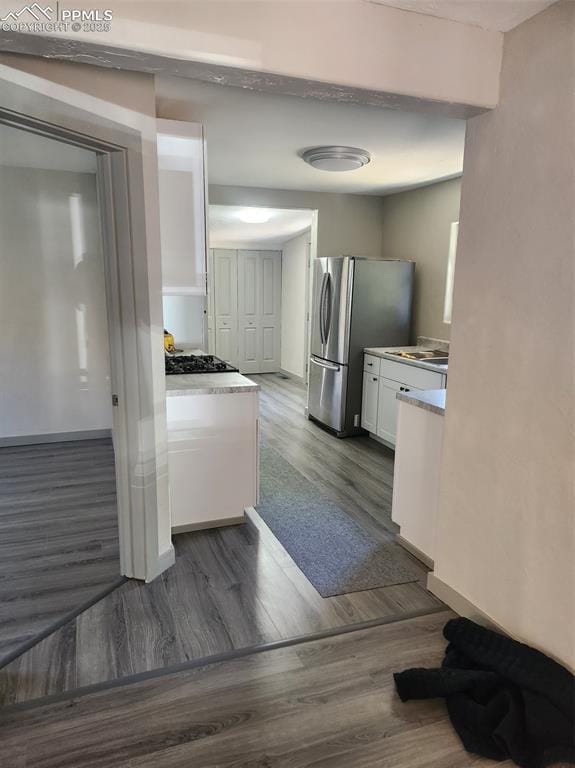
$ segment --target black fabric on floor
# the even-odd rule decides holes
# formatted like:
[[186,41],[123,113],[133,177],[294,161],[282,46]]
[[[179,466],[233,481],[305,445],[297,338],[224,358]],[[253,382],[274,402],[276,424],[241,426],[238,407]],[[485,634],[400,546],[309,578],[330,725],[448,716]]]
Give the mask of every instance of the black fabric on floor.
[[567,669],[537,650],[487,629],[465,618],[449,620],[444,629],[444,636],[449,642],[441,669],[410,669],[394,675],[397,690],[401,700],[433,698],[445,698],[450,718],[467,751],[496,760],[510,759],[523,768],[543,768],[557,762],[575,763],[575,678]]

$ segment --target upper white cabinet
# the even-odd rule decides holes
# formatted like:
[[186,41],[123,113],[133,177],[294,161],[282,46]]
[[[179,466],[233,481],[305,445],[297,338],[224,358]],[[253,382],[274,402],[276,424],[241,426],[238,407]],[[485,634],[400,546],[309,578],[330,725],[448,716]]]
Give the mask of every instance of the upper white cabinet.
[[206,295],[207,251],[205,150],[203,128],[201,124],[169,120],[157,119],[157,138],[160,208],[162,279],[164,295]]

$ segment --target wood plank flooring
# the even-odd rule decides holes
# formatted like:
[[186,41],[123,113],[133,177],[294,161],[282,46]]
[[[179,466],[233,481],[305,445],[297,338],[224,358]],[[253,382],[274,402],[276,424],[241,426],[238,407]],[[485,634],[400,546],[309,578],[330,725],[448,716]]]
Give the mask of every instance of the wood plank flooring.
[[120,574],[114,457],[111,440],[103,439],[0,448],[0,666],[82,606],[119,582]]
[[393,486],[393,452],[369,437],[337,438],[305,417],[306,389],[293,379],[285,379],[279,374],[250,375],[250,378],[261,385],[260,410],[260,435],[309,480],[315,483],[323,493],[332,499],[377,538],[387,538],[386,532],[397,533],[398,527],[391,521],[391,509]]
[[[128,582],[0,671],[0,700],[5,704],[21,702],[222,653],[376,619],[394,618],[442,609],[442,604],[424,588],[425,569],[420,565],[421,581],[322,599],[278,541],[256,513],[247,525],[175,536],[176,565],[151,584]],[[378,537],[390,540],[388,513],[393,455],[369,439],[338,440],[304,418],[304,389],[297,384],[274,375],[256,377],[261,384],[261,431],[264,437],[304,474]]]
[[244,768],[416,768],[487,768],[494,763],[466,753],[448,720],[444,702],[431,700],[401,703],[394,690],[392,674],[410,666],[437,666],[446,647],[440,629],[453,614],[446,612],[266,652],[27,709],[5,712],[0,727],[3,768]]

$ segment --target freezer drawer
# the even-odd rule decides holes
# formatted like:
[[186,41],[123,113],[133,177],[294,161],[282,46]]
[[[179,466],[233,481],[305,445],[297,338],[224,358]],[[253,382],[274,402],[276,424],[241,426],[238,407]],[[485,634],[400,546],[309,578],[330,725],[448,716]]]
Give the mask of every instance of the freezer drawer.
[[348,370],[347,366],[332,363],[328,361],[310,357],[309,387],[309,400],[308,407],[309,415],[337,432],[343,432],[344,426],[347,376]]

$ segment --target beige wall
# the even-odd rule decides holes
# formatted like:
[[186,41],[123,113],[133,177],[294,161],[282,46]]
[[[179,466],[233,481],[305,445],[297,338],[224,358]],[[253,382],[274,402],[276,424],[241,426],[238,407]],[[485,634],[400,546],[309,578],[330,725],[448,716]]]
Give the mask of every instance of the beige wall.
[[318,211],[317,252],[318,257],[345,255],[365,256],[371,258],[381,258],[382,248],[382,213],[383,199],[376,196],[336,194],[209,185],[209,204],[258,206],[280,208],[312,209]]
[[575,668],[575,636],[574,361],[575,321],[574,244],[575,210],[574,71],[575,3],[559,3],[505,35],[500,107],[469,122],[466,143],[455,288],[453,326],[436,555],[436,576],[513,634]]
[[[269,2],[254,0],[166,0],[153,2],[138,0],[110,0],[105,6],[115,11],[110,31],[98,33],[66,31],[54,37],[106,46],[102,60],[111,61],[115,46],[204,64],[205,75],[209,77],[209,67],[226,66],[247,71],[243,81],[248,87],[264,87],[278,75],[289,79],[285,86],[313,95],[328,90],[327,83],[338,84],[338,98],[352,98],[351,88],[361,89],[388,93],[390,106],[397,106],[403,96],[426,100],[434,110],[453,113],[458,104],[489,107],[497,103],[502,33],[443,19],[411,13],[377,4],[355,0],[325,0],[311,3],[304,0],[276,0]],[[119,66],[138,67],[136,54],[119,60]],[[0,17],[15,7],[11,0],[0,0]],[[77,7],[92,7],[91,0],[77,0]],[[75,52],[68,48],[65,55],[73,57]]]
[[52,81],[64,86],[69,87],[111,103],[140,113],[155,117],[155,92],[153,75],[105,69],[83,64],[54,61],[28,56],[0,54],[0,63]]
[[443,322],[444,299],[451,223],[458,220],[461,189],[461,179],[456,179],[385,197],[383,207],[383,255],[388,258],[410,259],[417,262],[416,271],[413,328],[413,337],[424,336],[441,339],[450,339],[450,324]]

